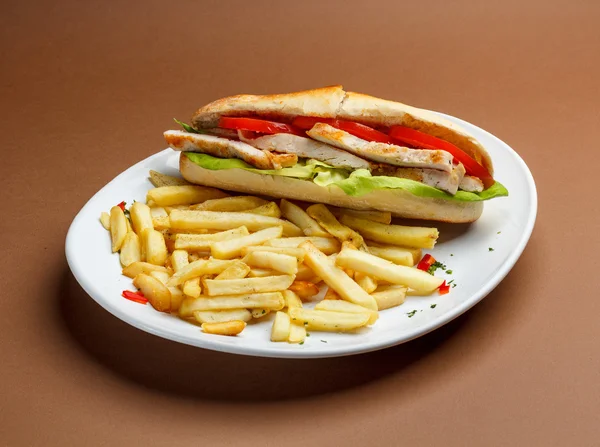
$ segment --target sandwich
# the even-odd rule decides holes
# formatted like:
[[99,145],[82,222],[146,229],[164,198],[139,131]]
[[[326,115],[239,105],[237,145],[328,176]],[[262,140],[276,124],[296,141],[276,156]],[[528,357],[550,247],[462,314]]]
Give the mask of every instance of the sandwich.
[[388,211],[398,217],[457,223],[473,222],[481,216],[485,200],[508,195],[506,188],[494,179],[492,160],[483,145],[463,128],[433,112],[362,94],[345,91],[341,85],[285,94],[265,95],[240,95],[223,98],[202,107],[192,116],[191,125],[179,122],[184,130],[169,130],[163,134],[171,149],[180,151],[180,170],[183,177],[191,183],[244,193],[328,204],[351,209]]

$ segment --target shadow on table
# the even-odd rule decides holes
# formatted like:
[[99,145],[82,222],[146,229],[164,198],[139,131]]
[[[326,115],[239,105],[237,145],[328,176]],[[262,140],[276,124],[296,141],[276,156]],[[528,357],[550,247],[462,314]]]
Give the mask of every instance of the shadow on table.
[[[60,317],[77,345],[95,361],[115,374],[140,386],[183,398],[254,402],[304,398],[343,390],[361,386],[412,367],[444,346],[478,313],[485,313],[486,304],[497,298],[492,296],[471,311],[443,327],[414,341],[380,351],[345,357],[304,360],[260,358],[228,354],[201,349],[174,342],[151,335],[126,324],[100,307],[83,291],[70,272],[65,271],[58,294]],[[510,277],[497,288],[506,287]],[[508,293],[500,294],[496,297],[509,297]]]

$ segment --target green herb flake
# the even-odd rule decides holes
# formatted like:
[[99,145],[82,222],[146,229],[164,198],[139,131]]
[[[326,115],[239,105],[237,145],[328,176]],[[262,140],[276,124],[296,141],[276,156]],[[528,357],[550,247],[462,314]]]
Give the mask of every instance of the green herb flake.
[[452,254],[450,254],[450,256],[455,256]]
[[329,343],[325,340],[319,340],[323,343]]
[[306,337],[310,337],[310,333],[306,333]]
[[436,261],[429,267],[428,272],[429,274],[433,275],[437,269],[446,270],[446,265],[440,262]]
[[432,304],[431,303],[430,308],[434,309],[437,305],[438,304]]
[[490,247],[489,246],[488,251],[492,252],[493,250],[494,252],[494,248]]
[[454,284],[453,283],[452,288],[455,288],[456,286],[456,284]]
[[304,341],[302,341],[298,344],[301,345],[305,344],[304,343]]
[[448,283],[447,281],[447,285],[451,285],[454,281],[454,279],[450,280]]
[[417,312],[417,310],[413,310],[407,313],[407,314],[409,318],[412,318]]
[[498,231],[497,234],[501,234],[501,231]]
[[453,273],[453,270],[447,270],[446,273],[450,275],[451,274]]

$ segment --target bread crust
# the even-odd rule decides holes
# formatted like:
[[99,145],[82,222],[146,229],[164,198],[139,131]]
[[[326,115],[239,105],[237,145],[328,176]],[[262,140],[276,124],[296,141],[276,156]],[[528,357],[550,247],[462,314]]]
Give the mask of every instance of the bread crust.
[[438,221],[453,223],[466,223],[476,221],[483,211],[483,202],[461,202],[439,199],[418,197],[404,190],[381,190],[356,197],[347,195],[339,188],[334,186],[323,187],[309,181],[287,177],[259,174],[240,169],[210,170],[203,168],[189,160],[185,153],[180,153],[180,170],[183,177],[192,183],[238,192],[327,204],[351,209],[388,211],[397,217]]
[[253,116],[285,122],[291,122],[296,116],[314,116],[349,120],[375,127],[386,128],[396,125],[402,125],[442,139],[455,145],[464,151],[481,164],[493,175],[493,167],[491,159],[484,146],[460,126],[431,111],[414,107],[398,102],[390,101],[364,94],[345,91],[341,85],[285,94],[265,95],[236,95],[217,100],[199,109],[192,118],[192,125],[198,129],[216,127],[221,116]]

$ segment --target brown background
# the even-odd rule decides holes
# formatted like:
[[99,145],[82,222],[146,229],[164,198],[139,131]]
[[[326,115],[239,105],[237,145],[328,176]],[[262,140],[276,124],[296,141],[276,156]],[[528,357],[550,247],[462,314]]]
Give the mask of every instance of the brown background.
[[[349,445],[498,445],[591,446],[600,443],[599,285],[597,185],[600,111],[600,1],[478,1],[362,2],[241,2],[77,1],[50,2],[8,0],[0,6],[1,216],[0,413],[0,444],[9,446],[126,445]],[[540,206],[536,228],[525,253],[505,281],[472,311],[440,330],[411,343],[375,353],[347,358],[299,361],[247,358],[205,351],[163,340],[133,329],[102,310],[80,289],[67,268],[62,245],[71,220],[92,194],[127,167],[164,147],[160,132],[173,126],[172,117],[187,119],[195,108],[213,99],[236,93],[282,92],[342,82],[348,88],[450,113],[487,129],[513,146],[529,164],[539,187]]]

